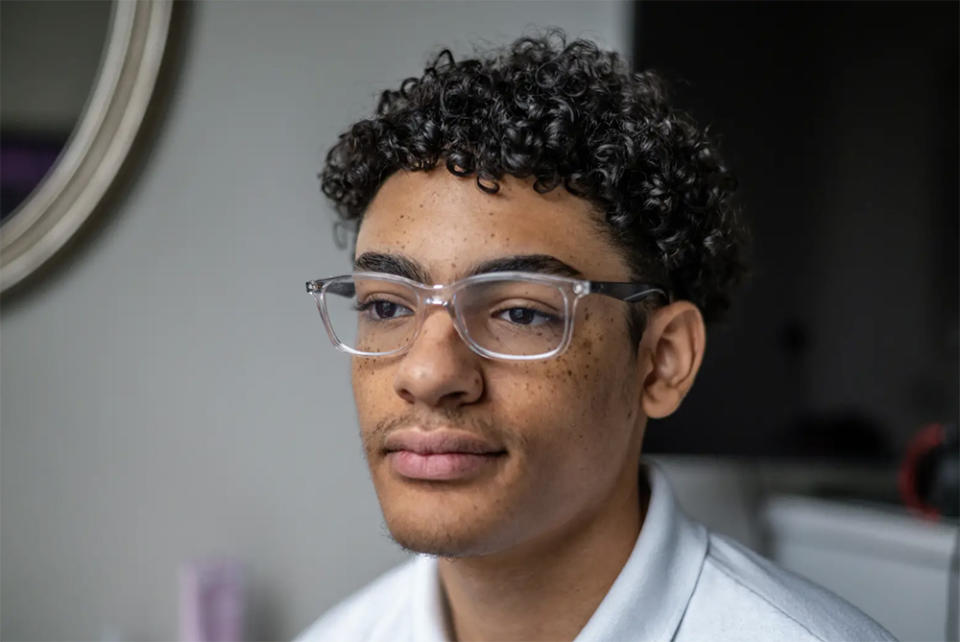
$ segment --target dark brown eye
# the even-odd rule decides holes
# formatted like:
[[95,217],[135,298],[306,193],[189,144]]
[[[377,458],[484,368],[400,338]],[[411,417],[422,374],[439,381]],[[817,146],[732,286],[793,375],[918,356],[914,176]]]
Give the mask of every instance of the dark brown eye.
[[376,301],[373,308],[378,318],[393,318],[396,314],[399,306],[395,303],[387,301]]
[[536,310],[531,308],[519,307],[508,308],[497,313],[497,318],[519,325],[527,325],[536,326],[556,320],[553,316]]
[[356,307],[359,312],[365,313],[374,320],[388,320],[412,315],[414,312],[405,306],[395,302],[381,299],[382,300],[370,300]]

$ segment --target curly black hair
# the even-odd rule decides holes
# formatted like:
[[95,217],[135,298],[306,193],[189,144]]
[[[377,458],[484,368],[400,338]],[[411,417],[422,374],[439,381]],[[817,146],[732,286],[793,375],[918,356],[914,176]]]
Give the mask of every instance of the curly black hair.
[[602,226],[625,255],[636,280],[656,279],[668,286],[674,298],[695,302],[708,322],[716,319],[729,305],[732,290],[746,272],[745,250],[748,234],[733,198],[737,184],[707,133],[689,115],[669,106],[663,81],[655,72],[632,73],[621,57],[581,38],[568,43],[564,32],[556,29],[519,39],[511,45],[478,58],[457,61],[447,48],[434,57],[420,77],[405,78],[398,89],[383,91],[374,117],[354,123],[330,150],[321,174],[322,192],[334,202],[342,223],[358,224],[381,184],[396,170],[430,170],[441,162],[456,176],[474,176],[479,189],[495,194],[504,175],[534,179],[533,188],[542,194],[561,185],[574,195],[587,199],[602,215]]

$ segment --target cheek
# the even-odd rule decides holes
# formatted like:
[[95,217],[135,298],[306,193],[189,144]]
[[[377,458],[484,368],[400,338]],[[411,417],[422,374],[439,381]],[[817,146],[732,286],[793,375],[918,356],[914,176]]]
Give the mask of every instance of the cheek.
[[560,463],[578,468],[596,467],[598,460],[608,461],[625,453],[631,435],[633,406],[627,393],[629,376],[622,346],[613,346],[601,336],[578,333],[570,347],[563,355],[548,361],[511,366],[512,370],[490,380],[492,406],[502,419],[521,433],[528,442],[527,455],[537,461]]
[[392,380],[387,369],[372,359],[354,357],[351,366],[351,379],[356,408],[361,430],[366,432],[372,429],[372,423],[383,417],[393,394]]
[[597,305],[583,309],[578,316],[576,334],[569,350],[563,355],[566,376],[572,383],[571,398],[575,399],[579,408],[591,418],[595,425],[600,424],[613,429],[634,416],[634,396],[636,376],[627,322],[621,310],[614,306]]

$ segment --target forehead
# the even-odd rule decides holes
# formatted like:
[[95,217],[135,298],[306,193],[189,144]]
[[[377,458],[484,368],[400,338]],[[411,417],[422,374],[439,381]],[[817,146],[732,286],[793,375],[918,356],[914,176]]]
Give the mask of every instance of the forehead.
[[507,176],[499,180],[500,190],[494,195],[478,189],[475,177],[458,177],[440,167],[427,172],[396,172],[385,181],[366,211],[358,233],[356,253],[375,252],[399,255],[419,263],[439,282],[463,277],[475,264],[512,255],[547,255],[571,265],[590,279],[623,280],[628,278],[627,261],[603,232],[599,215],[587,200],[572,195],[561,187],[544,194],[537,193],[532,187],[533,181]]

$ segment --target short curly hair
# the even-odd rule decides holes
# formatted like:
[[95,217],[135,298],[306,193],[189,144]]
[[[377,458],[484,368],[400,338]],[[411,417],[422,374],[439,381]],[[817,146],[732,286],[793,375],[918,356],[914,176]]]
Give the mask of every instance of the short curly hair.
[[732,290],[746,272],[745,251],[748,233],[733,198],[737,183],[708,135],[688,114],[669,106],[663,80],[654,72],[633,73],[618,53],[601,50],[595,43],[580,38],[568,43],[564,32],[556,29],[518,39],[509,46],[472,59],[456,60],[447,48],[434,57],[420,77],[406,78],[396,90],[383,91],[374,116],[354,123],[330,150],[320,176],[323,193],[334,202],[342,224],[359,224],[369,203],[385,180],[397,170],[420,171],[432,169],[442,162],[456,176],[475,176],[478,188],[494,194],[503,175],[534,179],[533,188],[541,194],[560,186],[594,205],[610,238],[624,253],[635,279],[657,279],[669,288],[674,299],[686,299],[696,304],[707,321],[715,321],[729,305]]

